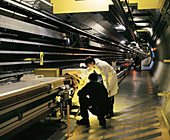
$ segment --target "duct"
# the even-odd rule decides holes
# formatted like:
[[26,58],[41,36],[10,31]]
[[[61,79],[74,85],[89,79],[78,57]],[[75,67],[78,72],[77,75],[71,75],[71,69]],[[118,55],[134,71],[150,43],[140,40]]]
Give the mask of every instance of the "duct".
[[[85,35],[94,39],[96,39],[100,41],[102,41],[112,45],[112,42],[109,41],[96,36],[88,33],[77,28],[67,24],[63,22],[58,20],[57,18],[56,20],[56,17],[51,15],[47,13],[43,13],[31,8],[32,7],[29,7],[25,5],[24,4],[23,2],[19,3],[15,1],[7,0],[3,0],[3,1],[11,4],[11,6],[13,5],[18,7],[20,9],[28,11],[26,12],[30,11],[29,12],[38,16],[46,19],[47,22],[53,22],[57,24],[55,25],[58,25],[72,31]],[[120,47],[119,44],[118,47]],[[125,46],[124,49],[126,49]]]
[[[102,57],[99,59],[105,60],[109,60],[107,59],[114,60],[112,59],[121,60],[124,58],[122,57],[109,57],[105,56],[107,57]],[[43,61],[46,63],[51,63],[62,62],[60,63],[64,62],[66,63],[66,61],[66,60],[50,60],[48,61]],[[84,59],[69,59],[71,60],[67,60],[69,62],[75,62],[73,61],[79,62],[83,62],[86,60]],[[35,63],[39,63],[39,61],[35,61]]]
[[48,13],[48,15],[41,12],[40,14],[39,11],[36,10],[28,7],[29,6],[24,5],[24,2],[21,2],[22,4],[19,3],[14,1],[8,0],[3,0],[5,1],[13,4],[21,8],[23,8],[30,12],[35,14],[36,12],[36,15],[42,16],[46,18],[46,19],[50,19],[50,21],[54,21],[60,26],[62,26],[68,28],[70,31],[70,29],[80,33],[82,34],[89,35],[87,36],[91,37],[95,39],[99,39],[98,40],[106,42],[110,44],[111,42],[108,41],[99,37],[95,36],[81,30],[70,25],[66,24],[63,22],[59,21],[55,18],[56,19],[52,18],[55,16],[50,16]]
[[10,51],[2,50],[1,49],[0,54],[22,54],[20,55],[26,54],[35,55],[39,55],[39,52],[35,52],[21,51]]
[[[82,15],[78,16],[77,15],[79,14],[74,15],[76,16],[70,14],[63,14],[67,16],[68,22],[73,23],[75,26],[75,21],[78,22],[79,25],[75,27],[81,28],[81,30],[95,30],[93,29],[88,25],[84,23],[86,22],[82,20],[83,21],[79,21],[82,19],[80,18],[86,17],[87,20],[87,17],[85,16],[80,16]],[[82,29],[82,25],[83,27],[85,29]],[[64,21],[66,20],[62,18]],[[90,17],[91,16],[88,17],[89,19]],[[96,29],[95,32],[97,32]],[[60,15],[55,15],[58,16]]]
[[[34,62],[36,64],[40,64],[40,61],[18,61],[14,62],[0,62],[0,66],[7,66],[12,65],[10,66],[15,65],[25,65],[28,64],[26,65],[31,64]],[[80,62],[84,62],[85,59],[68,59],[66,60],[47,60],[43,61],[44,64],[49,63],[63,63],[74,62],[79,63]],[[111,56],[113,57],[106,57],[108,56],[104,57],[101,57],[101,59],[106,60],[114,60],[112,59],[120,60],[124,59],[123,55],[122,57],[115,57]],[[89,56],[88,54],[87,56]],[[102,55],[104,56],[106,55]]]
[[134,40],[136,40],[136,38],[133,30],[130,25],[125,12],[119,0],[112,0],[114,4],[114,5],[119,12],[119,14],[121,18],[120,18],[124,26],[127,28]]
[[[3,7],[20,13],[31,16],[34,21],[25,25],[26,31],[19,29],[14,30],[14,26],[17,24],[16,22],[24,24],[26,22],[11,19],[14,23],[14,25],[6,24],[10,27],[4,26],[6,30],[2,30],[2,32],[0,40],[2,48],[1,56],[0,71],[15,71],[18,69],[28,69],[40,67],[41,66],[39,65],[39,61],[22,61],[26,58],[29,57],[33,58],[34,56],[38,58],[39,56],[39,52],[44,52],[44,65],[42,67],[61,67],[74,66],[78,64],[79,62],[83,62],[85,57],[91,55],[110,62],[114,60],[124,60],[126,57],[127,50],[131,50],[125,46],[121,46],[121,44],[117,44],[108,41],[104,39],[100,40],[101,39],[93,35],[93,37],[88,35],[90,34],[77,28],[67,24],[58,20],[55,16],[48,13],[42,12],[39,10],[33,9],[27,5],[24,5],[24,3],[19,3],[15,1],[5,0],[3,2],[10,2],[13,3],[9,6]],[[101,44],[103,48],[99,48],[92,46],[88,45],[83,46],[83,45],[76,44],[76,46],[68,46],[56,45],[60,40],[51,39],[52,34],[51,33],[50,38],[45,36],[45,38],[40,38],[45,35],[38,35],[39,33],[38,31],[29,33],[29,29],[33,26],[31,25],[35,25],[35,27],[45,26],[45,28],[40,27],[45,31],[49,28],[54,29],[49,31],[55,31],[55,28],[50,28],[53,26],[57,27],[60,30],[65,30],[67,35],[71,37],[73,33],[82,36],[88,37],[88,39]],[[8,35],[8,33],[12,33],[15,32],[16,36]],[[41,25],[36,23],[42,20]],[[29,8],[24,10],[25,7]],[[14,5],[20,7],[14,7]],[[100,15],[101,19],[103,17]],[[44,34],[49,34],[45,32]],[[0,4],[2,3],[1,0]],[[25,35],[22,34],[25,33]],[[4,21],[7,22],[9,21]],[[34,60],[36,59],[31,59]]]
[[[112,44],[112,42],[110,42],[104,39],[102,39],[99,37],[97,37],[81,30],[70,25],[64,23],[60,21],[55,18],[52,18],[55,16],[50,16],[49,14],[47,15],[41,12],[40,14],[40,12],[25,6],[26,5],[20,5],[22,4],[9,0],[3,0],[9,2],[13,5],[14,4],[16,6],[18,6],[18,8],[23,8],[28,11],[30,11],[30,12],[43,17],[43,18],[50,19],[46,21],[49,21],[47,22],[52,21],[63,27],[65,27],[70,30],[72,30],[79,33],[83,34],[98,40],[101,41],[108,42],[106,43]],[[126,47],[123,47],[119,45],[117,46],[124,49],[126,49]]]
[[[110,12],[108,13],[103,13],[104,16],[106,16],[108,21],[110,21],[111,24],[115,25],[115,23],[113,19],[112,21],[112,16],[116,19],[116,20],[121,26],[122,22],[124,26],[125,22],[127,26],[125,27],[127,27],[133,32],[130,32],[134,35],[133,31],[130,29],[133,28],[129,26],[131,25],[126,23],[128,23],[128,21],[127,17],[124,16],[128,16],[126,14],[127,13],[121,12],[121,6],[122,7],[120,2],[120,6],[118,9],[117,7],[119,6],[110,7]],[[129,38],[129,30],[125,31],[124,32],[124,37],[126,34],[126,38],[131,40],[131,38]],[[143,56],[143,53],[139,51],[136,53],[141,53]],[[124,14],[123,17],[121,13],[122,13]],[[122,39],[120,40],[124,40],[126,39]],[[122,11],[124,11],[123,8]],[[109,14],[113,15],[111,16]],[[133,21],[133,19],[130,20]],[[110,16],[110,18],[108,17]],[[114,34],[113,32],[112,34]],[[123,49],[125,49],[124,47]],[[130,48],[129,50],[131,50]],[[130,12],[130,9],[129,10]],[[120,12],[117,12],[118,11]]]
[[[100,56],[98,57],[103,56],[113,56],[114,53],[108,54],[107,53],[103,54],[88,54],[90,53],[84,54],[83,52],[81,53],[66,53],[58,52],[60,53],[54,52],[44,52],[44,55],[60,55],[58,56],[63,55],[69,55],[67,56],[74,55],[89,56]],[[40,53],[41,52],[26,51],[10,51],[2,50],[1,49],[0,54],[11,54],[15,55],[13,54],[24,55],[24,54],[27,55],[39,55]],[[122,54],[118,54],[116,55],[120,55]]]
[[19,8],[30,12],[34,14],[47,19],[56,23],[56,24],[60,24],[59,25],[67,28],[72,30],[76,32],[78,32],[85,35],[89,36],[95,39],[110,43],[109,41],[102,39],[93,35],[87,33],[77,28],[67,24],[63,22],[58,20],[51,16],[43,13],[31,8],[32,7],[29,7],[23,4],[23,2],[19,3],[15,1],[9,0],[3,0],[3,1],[11,4]]
[[[86,31],[92,34],[94,34],[103,38],[107,38],[106,37],[113,41],[117,43],[121,41],[119,39],[120,35],[112,28],[112,25],[106,20],[104,20],[102,19],[106,17],[102,17],[103,12],[94,14],[90,13],[86,14],[82,17],[82,15],[77,13],[73,15],[66,14],[72,19],[73,19],[73,26],[74,24],[74,20],[78,21],[80,23],[79,28],[82,28],[82,25],[91,29],[92,30]],[[71,21],[72,23],[72,20]],[[113,30],[110,30],[111,29]]]
[[62,39],[62,33],[55,31],[54,31],[50,29],[44,28],[39,26],[24,22],[14,19],[0,15],[0,28],[11,29],[9,30],[14,30],[27,33],[32,34],[33,34],[49,37],[51,38]]
[[[130,15],[132,26],[132,30],[135,30],[135,22],[134,24],[133,16],[128,4],[127,0],[125,0],[126,5],[128,10],[129,15]],[[131,24],[130,23],[130,25],[131,25]]]
[[[94,49],[87,48],[89,49],[83,48],[78,48],[67,46],[62,47],[64,46],[62,46],[50,44],[35,42],[31,41],[27,41],[12,39],[4,38],[0,38],[0,42],[13,43],[22,44],[29,45],[33,45],[40,46],[49,47],[63,49],[75,50],[79,50],[83,52],[86,51],[95,52],[108,53],[117,54],[121,54],[119,53],[118,52],[124,53],[122,51],[118,51],[117,49],[117,51],[112,49],[112,51],[110,48],[110,50],[106,48],[105,49],[101,48],[101,50],[96,50],[99,48],[93,47]],[[116,51],[116,52],[112,52],[115,51]]]
[[[2,10],[2,13],[5,12],[9,13],[14,15],[14,12],[6,9],[4,8],[0,8],[0,13]],[[16,13],[15,11],[15,15],[16,15],[23,18],[27,18],[28,17],[22,14]]]
[[[27,62],[23,61],[19,61],[17,62],[0,62],[0,66],[14,65],[18,65],[23,64],[21,65],[26,64],[32,64],[32,61],[25,61]],[[40,62],[39,61],[39,63],[40,63]]]

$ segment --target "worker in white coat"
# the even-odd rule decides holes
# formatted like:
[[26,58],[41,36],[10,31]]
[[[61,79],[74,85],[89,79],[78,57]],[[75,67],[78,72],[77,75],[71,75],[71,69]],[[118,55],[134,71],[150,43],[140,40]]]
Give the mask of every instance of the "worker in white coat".
[[88,67],[86,71],[79,75],[79,77],[81,77],[83,79],[89,76],[89,74],[93,73],[94,71],[98,74],[101,74],[102,75],[103,83],[106,88],[108,92],[108,97],[109,97],[111,101],[111,105],[109,113],[106,117],[108,119],[109,119],[114,116],[113,109],[114,100],[114,96],[116,93],[117,95],[118,87],[117,75],[115,71],[108,63],[97,58],[87,57],[85,61],[86,66]]

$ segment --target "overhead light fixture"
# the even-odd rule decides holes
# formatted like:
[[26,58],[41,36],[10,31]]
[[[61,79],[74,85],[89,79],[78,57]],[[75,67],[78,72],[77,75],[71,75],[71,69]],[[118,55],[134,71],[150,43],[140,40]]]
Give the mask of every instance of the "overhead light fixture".
[[136,43],[136,47],[139,48],[140,48],[138,43]]
[[143,28],[149,31],[152,37],[153,33],[153,28]]
[[156,45],[158,45],[162,42],[161,41],[159,38],[156,42]]
[[148,26],[150,24],[148,23],[134,23],[138,26]]
[[121,25],[119,25],[114,28],[117,30],[121,30],[125,31],[126,30],[125,26]]
[[134,34],[137,35],[137,31],[134,31]]
[[116,45],[116,43],[112,42],[111,43],[112,45]]
[[127,42],[124,40],[123,40],[119,43],[124,44]]
[[145,19],[136,17],[134,18],[133,19],[134,23],[136,21],[141,21]]

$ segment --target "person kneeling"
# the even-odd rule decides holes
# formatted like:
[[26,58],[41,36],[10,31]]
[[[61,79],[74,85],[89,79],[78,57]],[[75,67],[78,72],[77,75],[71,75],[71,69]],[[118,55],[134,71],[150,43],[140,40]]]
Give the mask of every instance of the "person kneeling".
[[108,93],[107,90],[104,85],[98,82],[97,83],[98,77],[99,76],[95,73],[91,73],[88,78],[91,81],[85,85],[78,93],[80,106],[80,113],[82,117],[82,119],[77,121],[76,123],[79,125],[83,125],[90,126],[89,120],[88,109],[93,115],[97,115],[99,121],[99,125],[104,126],[106,126],[106,121],[104,117],[108,114],[110,105],[110,101],[108,97]]

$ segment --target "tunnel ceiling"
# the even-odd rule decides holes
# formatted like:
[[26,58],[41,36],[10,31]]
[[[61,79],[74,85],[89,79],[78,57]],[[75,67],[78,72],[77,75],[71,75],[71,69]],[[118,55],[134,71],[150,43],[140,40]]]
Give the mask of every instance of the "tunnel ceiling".
[[[115,0],[113,0],[114,4],[109,7],[109,12],[79,13],[65,14],[61,14],[55,15],[59,20],[63,21],[68,24],[78,28],[86,32],[96,36],[110,41],[118,44],[122,44],[126,46],[130,45],[135,42],[139,43],[139,47],[137,44],[137,49],[142,49],[142,44],[145,44],[149,42],[153,33],[152,29],[158,18],[158,11],[156,10],[138,10],[137,8],[137,4],[127,4],[126,2],[122,2]],[[22,0],[22,2],[26,2],[34,7],[46,12],[51,13],[53,11],[51,3],[50,5],[50,0]]]
[[[155,25],[158,20],[159,15],[159,11],[157,10],[138,10],[137,8],[137,4],[129,4],[125,2],[121,2],[117,0],[113,0],[114,5],[111,5],[108,12],[101,12],[85,13],[59,14],[55,14],[54,16],[63,22],[78,28],[85,32],[104,39],[127,47],[131,47],[138,49],[139,51],[148,45],[145,45],[150,41],[153,35],[153,29]],[[22,0],[22,2],[25,2],[40,10],[41,11],[52,14],[53,12],[52,5],[50,4],[50,0]],[[29,17],[35,20],[39,20],[33,17]]]
[[[55,15],[57,17],[61,20],[82,30],[89,33],[107,40],[117,43],[122,43],[126,45],[132,44],[131,43],[131,42],[135,42],[139,43],[140,48],[144,47],[150,41],[151,37],[153,34],[153,28],[158,18],[158,10],[138,10],[137,8],[137,4],[128,4],[128,6],[126,2],[121,2],[121,5],[118,1],[114,0],[113,1],[115,4],[111,6],[110,5],[109,12],[86,13],[61,14]],[[33,5],[38,8],[49,12],[52,13],[52,6],[50,6],[50,0],[22,0],[28,3]],[[125,11],[121,11],[121,8],[125,9],[123,10]],[[122,13],[124,14],[122,18]]]
[[[110,12],[84,13],[62,14],[54,15],[57,17],[61,20],[69,24],[79,28],[87,32],[99,37],[118,43],[124,43],[127,45],[131,44],[130,43],[135,41],[141,44],[142,43],[148,43],[152,34],[152,29],[157,19],[157,14],[156,10],[138,10],[137,8],[137,4],[131,4],[127,5],[125,2],[119,3],[115,0],[113,0],[113,2],[119,4],[110,6]],[[42,10],[52,13],[52,7],[50,4],[50,0],[21,0],[28,3]],[[120,10],[121,7],[125,8],[124,9],[123,14],[126,14],[122,18],[122,14]],[[127,18],[127,22],[124,22],[126,19],[121,19],[126,17]],[[145,29],[149,29],[149,31],[145,31]],[[126,23],[129,22],[129,25]],[[135,34],[133,33],[131,32],[135,32]],[[133,31],[128,31],[131,30]]]

